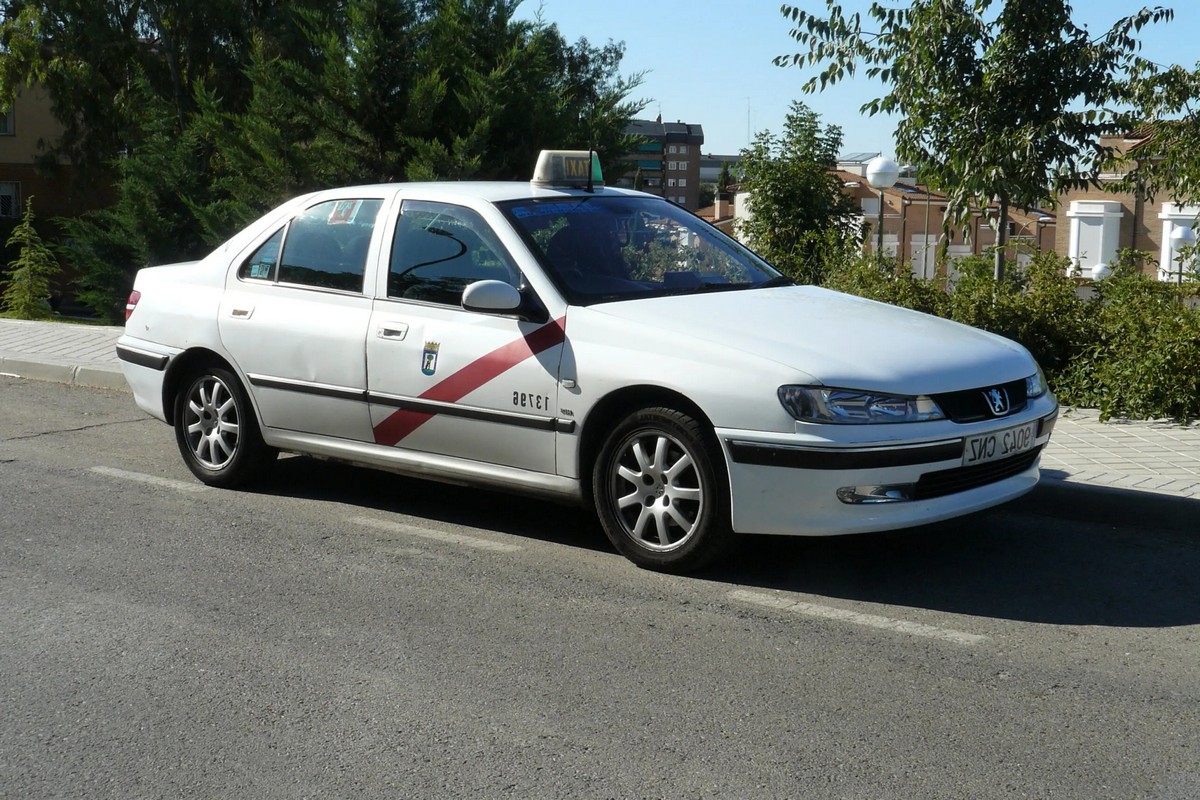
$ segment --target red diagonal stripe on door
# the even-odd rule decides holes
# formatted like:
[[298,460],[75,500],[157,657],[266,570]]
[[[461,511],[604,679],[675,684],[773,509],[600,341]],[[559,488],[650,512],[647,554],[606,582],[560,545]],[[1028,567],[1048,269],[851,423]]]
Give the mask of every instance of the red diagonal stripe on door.
[[[527,359],[562,343],[565,339],[565,318],[560,318],[538,328],[521,338],[502,346],[461,368],[420,395],[419,399],[443,402],[455,402]],[[433,413],[400,409],[392,414],[373,428],[376,443],[394,446],[435,415]]]

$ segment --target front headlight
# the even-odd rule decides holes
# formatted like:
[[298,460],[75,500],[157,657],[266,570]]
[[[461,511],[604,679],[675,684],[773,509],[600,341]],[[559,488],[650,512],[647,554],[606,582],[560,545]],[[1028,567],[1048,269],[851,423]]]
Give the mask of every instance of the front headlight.
[[1026,378],[1026,392],[1028,400],[1039,397],[1047,392],[1047,387],[1044,375],[1042,370],[1039,365],[1036,373]]
[[942,419],[946,417],[932,398],[925,396],[908,397],[887,395],[855,390],[820,387],[785,385],[778,388],[778,396],[785,409],[797,420],[807,422],[849,424],[874,424],[915,422]]

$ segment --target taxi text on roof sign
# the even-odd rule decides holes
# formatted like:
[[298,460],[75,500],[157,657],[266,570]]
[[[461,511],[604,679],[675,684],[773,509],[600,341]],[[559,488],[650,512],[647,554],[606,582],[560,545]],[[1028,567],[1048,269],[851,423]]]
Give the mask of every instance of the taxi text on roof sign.
[[603,186],[603,179],[598,156],[594,151],[542,150],[539,156],[532,181],[533,185],[563,187],[574,187]]

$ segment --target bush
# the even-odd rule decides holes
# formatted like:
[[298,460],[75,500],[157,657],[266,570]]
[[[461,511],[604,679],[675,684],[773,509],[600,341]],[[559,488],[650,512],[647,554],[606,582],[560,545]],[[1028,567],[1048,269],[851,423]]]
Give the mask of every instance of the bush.
[[898,274],[895,258],[882,258],[860,253],[849,258],[844,258],[835,266],[829,266],[824,287],[939,316],[947,316],[948,297],[944,285],[940,282],[917,279],[908,271]]
[[1093,317],[1094,335],[1082,355],[1067,367],[1056,389],[1063,402],[1100,408],[1102,420],[1118,415],[1132,418],[1169,417],[1180,421],[1200,416],[1200,312],[1186,303],[1190,288],[1163,283],[1141,273],[1119,270],[1097,287],[1095,299],[1088,304]]

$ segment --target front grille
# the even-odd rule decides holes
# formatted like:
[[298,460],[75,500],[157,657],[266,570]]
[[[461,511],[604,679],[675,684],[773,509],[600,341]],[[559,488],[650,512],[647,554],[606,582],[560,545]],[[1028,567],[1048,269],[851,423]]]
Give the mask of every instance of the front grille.
[[[1025,379],[1004,383],[997,387],[987,386],[972,389],[931,395],[939,407],[955,423],[965,423],[991,419],[1012,415],[1024,409],[1027,403],[1027,393]],[[985,397],[985,392],[992,388],[1000,388],[1005,390],[1009,399],[1009,409],[1006,413],[998,415],[992,412]]]
[[1031,467],[1038,457],[1041,446],[1029,451],[1009,458],[983,464],[954,468],[923,474],[914,487],[913,500],[930,499],[944,496],[990,484],[1019,474]]

